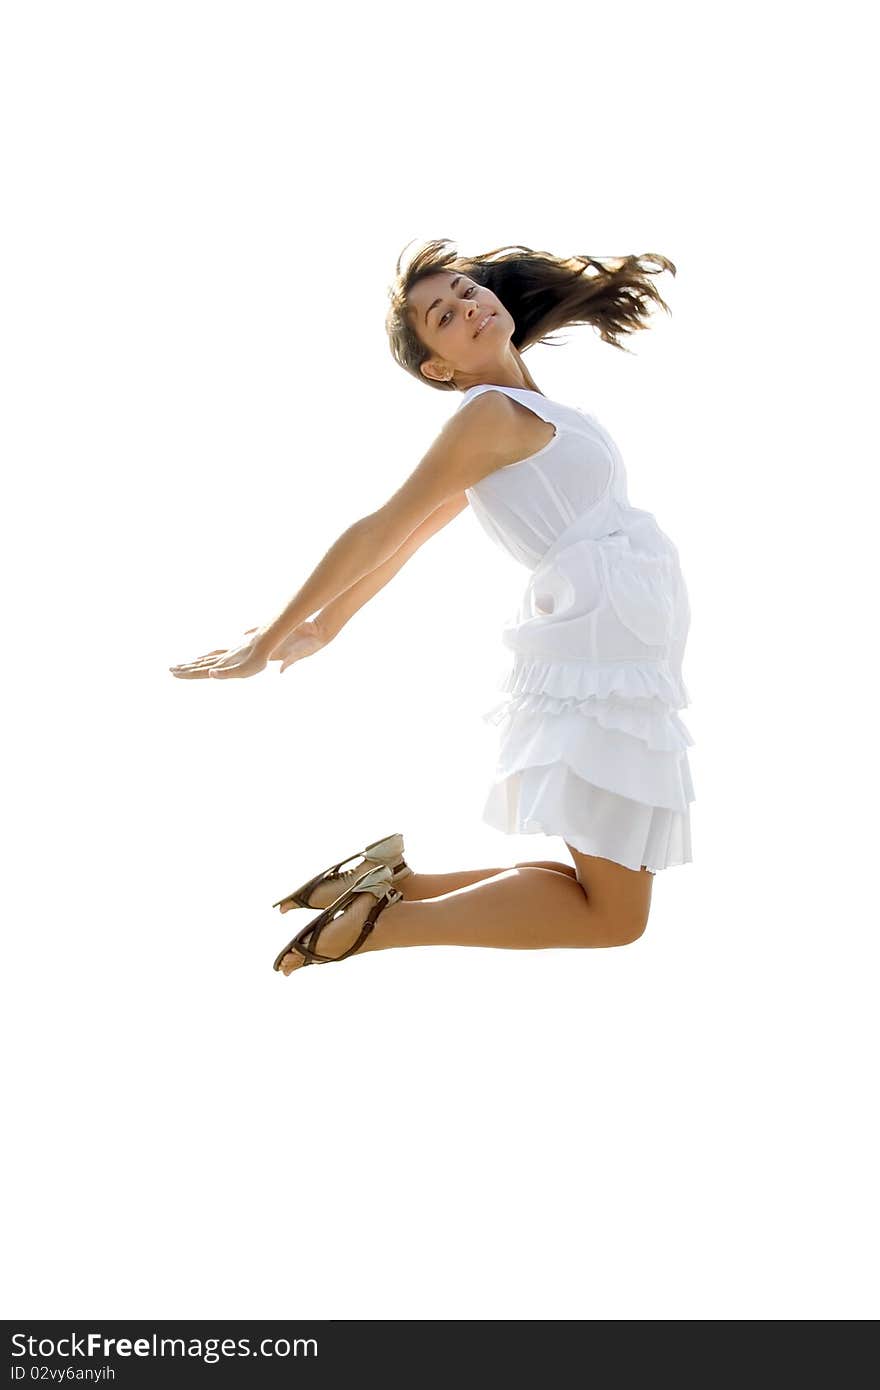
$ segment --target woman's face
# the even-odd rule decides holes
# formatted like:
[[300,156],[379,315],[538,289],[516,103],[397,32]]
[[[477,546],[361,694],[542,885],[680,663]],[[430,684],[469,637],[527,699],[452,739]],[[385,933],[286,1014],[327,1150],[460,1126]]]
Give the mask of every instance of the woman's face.
[[506,363],[510,355],[509,342],[515,327],[513,319],[495,295],[463,272],[447,271],[426,277],[415,285],[409,294],[409,306],[418,335],[432,353],[432,357],[421,365],[422,374],[440,380],[453,378],[462,389],[481,381]]

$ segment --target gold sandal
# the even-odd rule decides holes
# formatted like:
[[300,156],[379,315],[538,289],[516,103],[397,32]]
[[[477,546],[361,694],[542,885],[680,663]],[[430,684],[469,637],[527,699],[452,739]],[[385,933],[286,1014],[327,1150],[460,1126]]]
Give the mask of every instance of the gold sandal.
[[386,864],[391,873],[391,882],[396,883],[411,875],[413,871],[404,859],[403,834],[395,833],[375,842],[326,869],[271,906],[278,907],[291,902],[292,906],[313,909],[319,905],[310,903],[309,897],[321,883],[338,875],[342,866],[358,858],[364,858],[364,868]]
[[[273,970],[280,971],[283,958],[292,951],[296,951],[304,957],[304,965],[342,960],[359,950],[370,933],[380,913],[385,907],[402,899],[403,894],[392,885],[390,868],[383,864],[368,870],[333,903],[289,941],[275,959]],[[315,950],[322,929],[337,918],[360,892],[371,892],[377,900],[364,922],[359,935],[355,943],[338,957],[322,955]]]

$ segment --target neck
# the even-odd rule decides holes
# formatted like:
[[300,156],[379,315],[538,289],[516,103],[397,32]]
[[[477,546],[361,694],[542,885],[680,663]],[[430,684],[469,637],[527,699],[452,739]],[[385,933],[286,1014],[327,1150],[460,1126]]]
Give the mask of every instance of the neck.
[[518,350],[511,345],[513,359],[510,363],[506,363],[494,373],[491,380],[481,384],[489,384],[531,390],[539,394],[543,394],[534,380]]

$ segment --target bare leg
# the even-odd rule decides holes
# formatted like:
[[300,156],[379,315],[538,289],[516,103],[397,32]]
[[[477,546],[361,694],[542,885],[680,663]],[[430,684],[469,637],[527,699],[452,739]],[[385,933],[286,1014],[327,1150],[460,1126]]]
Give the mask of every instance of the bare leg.
[[[457,871],[438,874],[421,874],[413,873],[399,881],[396,886],[407,901],[431,899],[501,873],[510,865],[498,867]],[[350,869],[344,871],[315,888],[310,895],[310,904],[318,909],[329,906],[369,867],[379,862],[363,859]],[[536,867],[556,871],[576,880],[577,874],[574,867],[557,861],[528,861],[515,867]],[[290,904],[280,912],[289,910]]]
[[[435,874],[414,873],[396,885],[406,901],[432,899],[508,871],[510,866],[499,866],[492,868],[465,870]],[[576,868],[558,861],[526,861],[515,864],[516,868],[542,868],[564,874],[573,879],[577,879]]]
[[[598,895],[594,904],[577,878],[547,868],[513,867],[428,900],[402,900],[384,908],[358,954],[395,947],[437,945],[455,945],[526,949],[619,946],[637,940],[647,921]],[[322,955],[337,957],[353,944],[374,900],[372,894],[357,894],[349,906],[323,929],[314,948]],[[281,968],[285,975],[302,966],[302,958],[294,951],[286,957]],[[606,864],[610,861],[590,860],[594,864]],[[624,875],[633,873],[614,865]]]
[[474,884],[426,901],[404,901],[387,908],[380,916],[363,949],[379,950],[399,946],[426,945],[465,945],[519,949],[536,949],[576,947],[605,947],[626,944],[642,933],[632,923],[610,919],[591,906],[577,878],[536,867],[514,867]]

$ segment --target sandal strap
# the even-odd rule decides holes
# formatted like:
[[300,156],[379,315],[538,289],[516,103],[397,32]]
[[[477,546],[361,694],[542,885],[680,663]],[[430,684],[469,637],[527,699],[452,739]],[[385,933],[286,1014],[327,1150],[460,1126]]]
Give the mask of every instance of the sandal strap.
[[315,948],[322,930],[349,905],[357,891],[371,891],[367,889],[359,889],[357,884],[351,886],[341,897],[298,933],[277,956],[274,968],[279,970],[281,961],[291,950],[295,950],[304,957],[305,965],[313,963],[328,963],[344,959],[358,951],[371,932],[380,913],[385,907],[401,899],[403,895],[389,883],[385,886],[368,915],[354,944],[338,957],[322,955]]
[[[406,863],[402,852],[403,838],[399,831],[376,841],[325,869],[271,906],[277,907],[288,901],[294,901],[299,907],[309,908],[313,906],[309,901],[312,894],[320,885],[338,875],[343,866],[354,860],[361,858],[387,864],[395,878],[408,877],[413,871]],[[382,846],[398,849],[400,857],[392,867],[382,855]]]
[[278,962],[293,949],[303,956],[306,965],[319,958],[311,948],[307,941],[314,928],[314,923],[310,923],[287,945]]
[[[334,960],[342,960],[355,953],[361,948],[364,942],[372,931],[379,914],[392,902],[402,897],[393,887],[389,885],[382,897],[378,898],[369,913],[362,927],[361,932],[355,943],[339,956],[334,958],[326,958]],[[391,897],[394,893],[397,897]]]
[[342,866],[355,859],[363,857],[363,851],[357,851],[317,874],[305,883],[273,905],[277,906],[291,898],[304,908],[310,906],[308,900],[314,890],[323,882],[337,875]]

